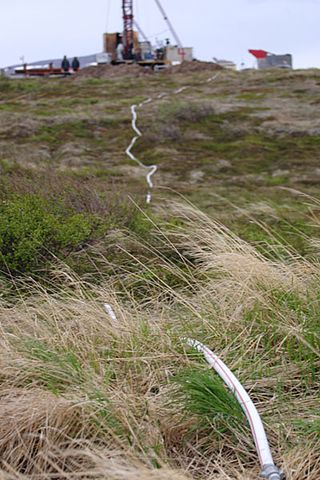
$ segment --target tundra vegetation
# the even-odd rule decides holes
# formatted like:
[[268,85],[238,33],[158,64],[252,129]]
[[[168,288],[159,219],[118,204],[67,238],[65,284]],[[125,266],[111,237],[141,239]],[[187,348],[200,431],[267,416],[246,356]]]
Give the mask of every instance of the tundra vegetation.
[[[195,68],[147,75],[125,72],[118,76],[90,78],[83,74],[73,79],[0,79],[0,479],[40,479],[185,480],[189,479],[246,480],[258,478],[259,466],[248,424],[234,397],[196,351],[186,346],[184,339],[189,336],[205,343],[226,362],[250,393],[264,421],[276,463],[285,471],[287,480],[318,480],[320,476],[320,420],[319,411],[320,323],[319,250],[320,119],[317,115],[320,98],[320,73],[316,71],[221,72],[215,81],[207,84],[208,71]],[[189,84],[183,93],[158,99],[139,110],[138,125],[144,135],[136,144],[134,153],[146,164],[159,164],[152,205],[145,205],[146,184],[143,171],[123,153],[132,139],[130,105]],[[112,304],[117,319],[110,319],[103,304]]]

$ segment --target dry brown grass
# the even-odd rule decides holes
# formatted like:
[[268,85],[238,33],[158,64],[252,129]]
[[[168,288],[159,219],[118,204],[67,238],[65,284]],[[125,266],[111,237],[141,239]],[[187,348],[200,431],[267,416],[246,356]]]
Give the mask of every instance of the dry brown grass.
[[[180,337],[191,336],[205,342],[225,359],[248,388],[262,413],[277,463],[285,469],[288,480],[318,480],[320,473],[317,427],[319,350],[317,340],[317,280],[319,273],[317,265],[289,254],[286,260],[268,259],[223,226],[190,207],[178,205],[170,208],[175,217],[183,221],[183,226],[156,228],[159,245],[159,267],[180,277],[182,288],[166,287],[161,276],[148,277],[148,267],[138,263],[141,270],[132,281],[139,281],[146,294],[141,301],[134,300],[129,290],[121,295],[113,290],[111,281],[97,288],[82,282],[66,269],[54,272],[58,287],[54,293],[49,293],[33,284],[28,298],[23,297],[14,305],[2,304],[0,308],[0,402],[0,454],[3,479],[125,479],[202,478],[216,480],[249,479],[258,477],[259,467],[246,423],[238,429],[232,426],[221,431],[213,410],[212,417],[191,413],[174,380],[182,371],[207,369],[194,352],[185,349]],[[163,257],[161,245],[169,244],[181,258],[181,268]],[[118,321],[112,321],[103,309],[104,302],[113,305]],[[127,280],[121,272],[120,279],[125,289]]]

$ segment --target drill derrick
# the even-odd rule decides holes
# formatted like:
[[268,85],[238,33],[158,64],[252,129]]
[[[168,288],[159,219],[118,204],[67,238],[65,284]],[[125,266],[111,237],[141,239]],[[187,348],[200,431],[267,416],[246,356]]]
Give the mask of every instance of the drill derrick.
[[134,41],[134,37],[133,28],[134,24],[133,5],[133,0],[123,0],[122,4],[123,14],[123,23],[124,27],[123,34],[124,56],[127,60],[130,56]]

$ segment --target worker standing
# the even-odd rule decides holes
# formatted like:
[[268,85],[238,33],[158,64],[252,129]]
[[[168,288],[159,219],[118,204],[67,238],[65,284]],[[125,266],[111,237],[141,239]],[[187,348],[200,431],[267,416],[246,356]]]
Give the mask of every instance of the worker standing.
[[63,58],[61,65],[61,69],[63,70],[65,76],[69,73],[70,65],[70,63],[66,56],[66,54]]
[[76,57],[75,56],[72,62],[72,68],[74,72],[77,72],[78,71],[80,67],[80,63],[78,58]]
[[124,46],[122,42],[120,42],[117,46],[117,50],[116,48],[117,54],[117,59],[119,62],[123,62],[124,58],[123,57],[124,50]]

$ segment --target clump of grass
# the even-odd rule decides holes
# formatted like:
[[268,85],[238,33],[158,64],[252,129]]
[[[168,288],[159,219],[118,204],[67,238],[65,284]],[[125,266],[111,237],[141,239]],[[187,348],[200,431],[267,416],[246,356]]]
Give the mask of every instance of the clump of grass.
[[[56,397],[58,396],[37,388],[16,389],[12,388],[6,390],[2,387],[0,400],[1,404],[2,433],[0,443],[1,458],[0,463],[0,469],[5,470],[8,475],[15,471],[19,474],[27,475],[34,474],[35,470],[45,472],[48,476],[51,469],[50,460],[50,444],[53,454],[55,446],[62,445],[66,438],[81,437],[82,428],[81,421],[81,409],[83,415],[83,408],[74,401]],[[61,457],[57,463],[57,468],[61,468],[64,463]]]
[[182,373],[175,379],[182,388],[182,392],[185,396],[186,408],[189,413],[194,413],[200,416],[211,425],[212,421],[217,420],[226,421],[230,426],[235,425],[239,426],[239,424],[243,419],[243,415],[238,402],[232,394],[228,392],[222,381],[210,370],[203,371],[190,370],[190,371]]
[[228,438],[229,448],[233,443],[233,449],[237,448],[243,437],[250,439],[250,431],[246,425],[245,418],[237,400],[227,389],[220,377],[211,370],[194,369],[181,372],[174,380],[179,385],[180,389],[175,393],[175,397],[181,395],[181,401],[185,415],[189,418],[194,415],[197,417],[196,428],[196,433],[193,425],[189,433],[191,437],[195,434],[202,437],[202,445],[198,447],[203,450],[205,456],[210,444],[222,438]]

